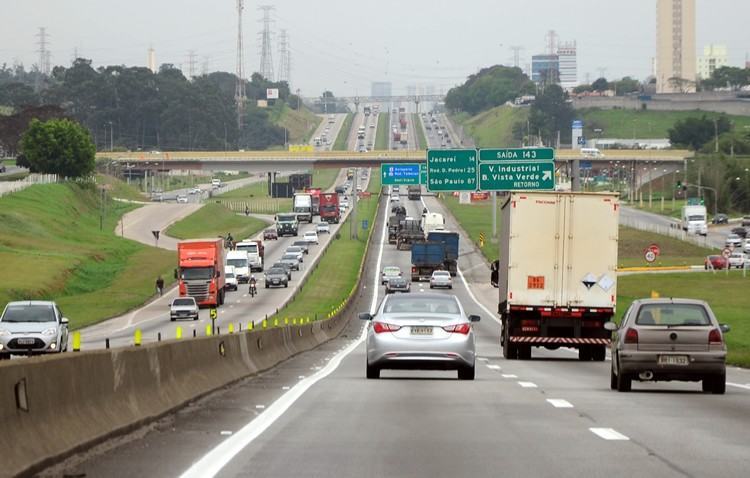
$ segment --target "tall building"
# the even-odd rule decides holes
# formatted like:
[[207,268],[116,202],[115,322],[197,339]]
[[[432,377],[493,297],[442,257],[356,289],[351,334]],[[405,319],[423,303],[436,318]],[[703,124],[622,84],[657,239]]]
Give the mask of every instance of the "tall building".
[[695,33],[696,15],[695,0],[657,0],[657,39],[656,76],[658,93],[676,93],[695,92],[696,70],[696,46]]
[[698,58],[698,78],[702,79],[706,79],[710,78],[715,70],[728,65],[728,51],[726,45],[715,45],[711,44],[704,47],[704,51],[703,56]]
[[543,55],[536,55],[532,56],[532,81],[539,84],[544,83],[548,84],[555,83],[559,83],[560,79],[560,60],[558,55],[553,55],[545,54]]
[[371,82],[371,96],[378,97],[388,97],[392,96],[392,82]]
[[558,44],[557,50],[557,54],[559,58],[559,76],[561,86],[566,89],[572,89],[579,85],[577,73],[577,46],[575,41],[571,42],[562,42]]
[[154,73],[158,72],[157,71],[155,52],[154,48],[150,47],[148,50],[147,65],[148,69],[149,69]]

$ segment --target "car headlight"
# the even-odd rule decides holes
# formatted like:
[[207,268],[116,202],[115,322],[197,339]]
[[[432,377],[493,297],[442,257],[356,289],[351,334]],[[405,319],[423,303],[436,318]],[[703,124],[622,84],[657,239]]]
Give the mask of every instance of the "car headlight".
[[55,328],[49,328],[42,332],[42,335],[49,336],[51,336],[56,335],[57,331],[57,329]]

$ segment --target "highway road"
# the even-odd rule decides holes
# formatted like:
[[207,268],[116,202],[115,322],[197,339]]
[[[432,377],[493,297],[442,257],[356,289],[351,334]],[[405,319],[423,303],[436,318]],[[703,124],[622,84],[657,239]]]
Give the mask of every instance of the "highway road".
[[[314,138],[321,138],[321,146],[315,146],[315,151],[331,151],[341,128],[346,117],[346,114],[334,114],[330,115],[317,115],[322,118],[322,121],[312,136],[309,143],[314,146]],[[333,120],[333,123],[329,122],[329,118]],[[328,117],[333,116],[333,118]]]
[[[500,326],[494,317],[497,291],[487,284],[489,271],[485,262],[463,236],[459,264],[462,272],[451,292],[459,297],[468,313],[483,316],[476,326],[478,359],[476,381],[457,381],[455,372],[383,371],[381,380],[366,380],[362,325],[352,313],[350,325],[339,338],[315,350],[297,356],[267,372],[209,396],[141,431],[62,464],[47,475],[126,476],[245,477],[341,476],[384,477],[486,476],[613,477],[650,476],[668,477],[745,476],[750,459],[747,449],[750,395],[750,371],[729,368],[727,395],[703,395],[698,384],[680,383],[635,384],[633,393],[624,394],[609,390],[609,362],[578,362],[576,353],[567,349],[535,351],[532,361],[505,361],[498,346]],[[385,211],[381,211],[374,237],[376,241],[363,278],[366,286],[357,304],[360,311],[372,311],[383,295],[377,271],[387,264],[409,269],[409,253],[388,245],[383,227]],[[418,215],[423,203],[402,198],[410,215]],[[435,211],[442,211],[438,201],[426,196],[423,204]],[[430,288],[413,284],[414,293]],[[457,227],[450,217],[446,226]]]

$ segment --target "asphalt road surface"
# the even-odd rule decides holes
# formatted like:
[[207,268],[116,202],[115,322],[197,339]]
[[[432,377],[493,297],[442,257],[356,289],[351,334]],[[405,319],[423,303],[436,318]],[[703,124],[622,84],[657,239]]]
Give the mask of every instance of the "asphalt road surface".
[[[578,362],[576,352],[565,348],[554,351],[535,349],[531,361],[504,361],[499,346],[499,325],[494,316],[497,290],[487,285],[489,270],[484,260],[462,236],[460,271],[452,291],[463,303],[467,313],[483,316],[476,326],[478,359],[476,381],[457,381],[455,372],[383,371],[381,380],[366,380],[362,325],[353,314],[348,329],[338,338],[310,352],[299,355],[265,373],[214,394],[122,440],[109,443],[95,453],[80,455],[49,472],[91,476],[362,477],[514,476],[572,477],[591,476],[614,477],[650,476],[661,477],[746,476],[750,464],[749,439],[750,372],[729,367],[727,393],[723,396],[702,394],[696,383],[635,384],[633,393],[620,393],[609,390],[609,362]],[[357,301],[359,311],[372,311],[384,294],[377,275],[382,266],[397,265],[408,271],[410,253],[387,244],[384,228],[385,209],[380,212],[364,277],[366,287]],[[423,202],[403,199],[410,215],[418,216]],[[424,197],[424,204],[435,212],[442,210],[435,198]],[[423,284],[413,284],[412,291],[430,290]],[[458,227],[448,218],[447,228]]]

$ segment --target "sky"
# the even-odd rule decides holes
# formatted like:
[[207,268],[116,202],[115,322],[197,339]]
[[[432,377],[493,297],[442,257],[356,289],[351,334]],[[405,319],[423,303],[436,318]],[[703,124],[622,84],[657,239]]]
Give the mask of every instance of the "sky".
[[[579,81],[594,80],[603,72],[609,80],[628,75],[641,79],[649,76],[655,49],[655,0],[367,0],[246,0],[243,21],[246,71],[258,71],[260,62],[261,4],[272,5],[273,61],[278,68],[278,31],[287,29],[291,47],[291,86],[305,96],[317,96],[327,88],[337,96],[369,95],[371,81],[392,81],[395,94],[406,94],[407,84],[432,85],[436,92],[444,92],[484,66],[514,63],[510,46],[521,46],[521,67],[529,63],[531,55],[545,52],[547,31],[555,30],[560,40],[578,42]],[[53,65],[69,65],[76,51],[80,57],[92,59],[95,66],[109,65],[146,66],[148,47],[155,48],[157,63],[173,63],[187,72],[189,50],[196,51],[196,71],[236,71],[237,0],[0,0],[0,64],[22,62],[27,68],[38,62],[38,27],[46,27]],[[728,45],[731,65],[742,66],[750,49],[750,35],[747,30],[750,7],[749,0],[697,0],[697,43],[699,50],[709,42]]]

